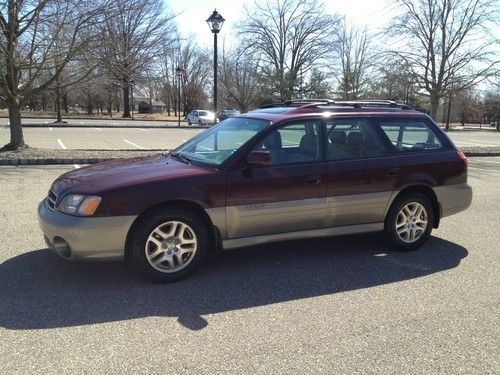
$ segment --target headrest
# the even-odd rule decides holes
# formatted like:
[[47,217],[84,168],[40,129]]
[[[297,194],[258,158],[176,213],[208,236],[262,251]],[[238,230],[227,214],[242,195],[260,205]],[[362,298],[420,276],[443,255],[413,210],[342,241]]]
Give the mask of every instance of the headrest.
[[347,137],[347,143],[350,145],[360,145],[362,142],[363,144],[363,134],[360,132],[350,132]]
[[341,130],[333,130],[330,135],[330,141],[333,143],[345,144],[346,142],[347,136],[345,131]]
[[272,133],[265,137],[264,144],[264,146],[268,149],[281,149],[282,147],[282,142],[280,133],[277,131],[273,131]]

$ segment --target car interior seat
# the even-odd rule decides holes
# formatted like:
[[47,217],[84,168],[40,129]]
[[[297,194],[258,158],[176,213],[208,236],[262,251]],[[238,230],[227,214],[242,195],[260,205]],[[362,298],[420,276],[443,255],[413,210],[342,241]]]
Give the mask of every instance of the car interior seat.
[[350,152],[347,146],[347,133],[343,130],[334,130],[330,133],[329,138],[330,142],[328,146],[328,159],[332,159],[335,160],[352,158],[353,156],[352,152]]
[[315,133],[314,124],[305,124],[305,133],[302,137],[300,141],[299,147],[302,153],[305,154],[310,155],[317,159],[319,155],[318,141],[318,137]]

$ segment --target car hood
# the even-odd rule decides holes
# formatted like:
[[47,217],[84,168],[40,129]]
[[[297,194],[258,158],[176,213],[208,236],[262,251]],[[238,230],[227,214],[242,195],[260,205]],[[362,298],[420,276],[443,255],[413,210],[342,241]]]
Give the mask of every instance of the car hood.
[[167,179],[172,180],[182,177],[194,176],[213,173],[209,168],[199,167],[187,164],[169,156],[160,154],[151,156],[129,159],[120,159],[96,164],[79,169],[73,170],[62,175],[55,181],[52,187],[53,192],[57,195],[69,193],[95,194],[117,188],[158,181],[163,181]]

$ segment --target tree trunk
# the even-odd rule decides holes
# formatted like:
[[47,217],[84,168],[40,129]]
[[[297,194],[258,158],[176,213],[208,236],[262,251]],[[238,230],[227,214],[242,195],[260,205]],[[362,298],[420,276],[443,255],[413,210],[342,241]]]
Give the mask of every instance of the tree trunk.
[[87,94],[87,113],[88,115],[92,115],[93,113],[92,99],[90,94]]
[[430,100],[430,115],[436,122],[437,120],[437,115],[439,104],[439,99],[440,99],[438,95],[431,93]]
[[64,111],[67,115],[69,112],[68,96],[66,92],[65,92],[63,96],[63,101]]
[[19,98],[14,98],[7,101],[9,111],[10,131],[10,135],[11,139],[10,143],[4,146],[3,150],[16,150],[27,147],[24,141],[21,119],[21,107]]
[[125,79],[124,81],[123,90],[123,102],[124,106],[123,111],[123,118],[131,118],[130,103],[130,88],[128,83]]
[[57,85],[55,91],[55,106],[57,118],[56,122],[58,123],[62,123],[61,104],[61,97],[60,99],[61,93],[60,89]]

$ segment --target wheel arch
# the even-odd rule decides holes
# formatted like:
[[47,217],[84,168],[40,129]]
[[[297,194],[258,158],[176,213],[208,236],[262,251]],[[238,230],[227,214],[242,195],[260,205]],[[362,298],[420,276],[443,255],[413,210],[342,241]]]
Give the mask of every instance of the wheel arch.
[[133,232],[142,218],[156,211],[160,211],[163,209],[175,207],[176,208],[182,208],[192,212],[198,216],[203,222],[207,230],[209,237],[209,253],[216,254],[222,249],[222,243],[220,231],[212,222],[209,216],[202,206],[191,201],[185,200],[170,200],[164,202],[158,203],[146,209],[139,214],[132,224],[128,231],[125,243],[125,259],[128,259],[130,251],[130,240]]
[[385,216],[385,220],[387,221],[388,213],[395,202],[401,197],[408,194],[415,193],[419,193],[425,195],[429,200],[431,204],[433,211],[434,222],[433,223],[433,228],[438,228],[440,222],[441,214],[441,209],[436,195],[434,191],[430,186],[422,184],[408,186],[403,189],[396,194],[393,198],[391,202],[388,206]]

